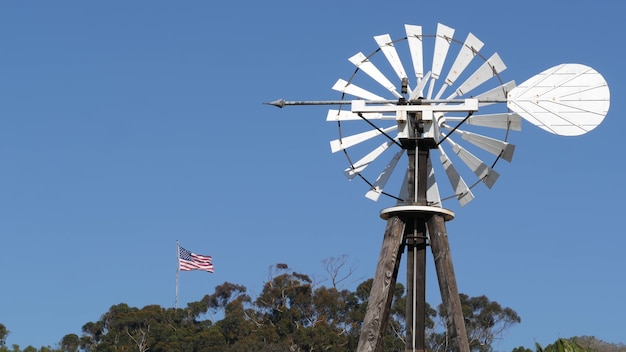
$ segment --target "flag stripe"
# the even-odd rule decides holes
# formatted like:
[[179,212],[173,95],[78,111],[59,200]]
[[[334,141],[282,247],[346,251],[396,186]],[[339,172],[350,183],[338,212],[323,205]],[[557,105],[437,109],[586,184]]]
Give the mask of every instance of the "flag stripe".
[[184,271],[199,270],[203,270],[212,273],[214,272],[214,268],[212,262],[212,257],[193,253],[179,246],[179,269]]

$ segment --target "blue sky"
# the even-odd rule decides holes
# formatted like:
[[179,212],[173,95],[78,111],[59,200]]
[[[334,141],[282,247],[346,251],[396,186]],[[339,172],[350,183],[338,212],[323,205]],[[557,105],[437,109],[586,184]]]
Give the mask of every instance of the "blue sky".
[[[548,344],[560,337],[591,335],[610,342],[624,342],[626,319],[622,217],[625,171],[621,149],[624,105],[620,99],[625,80],[619,39],[624,30],[618,1],[526,1],[522,4],[490,1],[321,2],[268,1],[188,2],[0,2],[0,217],[2,298],[0,302],[0,321],[11,331],[7,344],[55,345],[66,333],[79,333],[83,323],[97,320],[112,305],[123,302],[139,308],[152,303],[172,308],[175,300],[176,240],[192,251],[213,256],[216,273],[185,272],[180,275],[180,305],[197,300],[225,281],[246,285],[251,295],[258,293],[273,264],[286,262],[293,270],[324,279],[323,259],[345,255],[356,268],[348,288],[373,276],[385,224],[377,215],[390,201],[371,202],[363,197],[366,187],[362,182],[347,182],[341,171],[347,166],[344,156],[331,154],[327,142],[337,136],[336,126],[326,122],[326,107],[277,109],[261,103],[281,98],[296,100],[338,99],[340,94],[330,89],[338,78],[348,78],[354,69],[346,59],[358,52],[370,53],[377,48],[372,36],[387,33],[396,38],[404,36],[404,23],[422,25],[426,33],[434,33],[438,21],[454,28],[460,40],[470,31],[485,43],[484,53],[498,52],[508,67],[501,77],[519,82],[554,65],[569,62],[591,65],[607,79],[613,98],[608,116],[600,127],[581,137],[556,137],[528,124],[510,138],[517,148],[513,162],[498,169],[501,176],[493,190],[477,189],[475,201],[461,209],[455,204],[446,204],[457,216],[448,226],[459,289],[472,296],[483,294],[517,311],[523,320],[495,348],[504,352],[521,345]],[[428,301],[436,304],[440,298],[429,258]]]

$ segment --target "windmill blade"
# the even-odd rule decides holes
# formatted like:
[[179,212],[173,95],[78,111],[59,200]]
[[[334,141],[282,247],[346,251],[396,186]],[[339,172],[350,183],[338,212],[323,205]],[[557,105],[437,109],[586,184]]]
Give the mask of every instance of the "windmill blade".
[[380,48],[400,80],[408,77],[404,69],[401,61],[396,50],[392,40],[389,34],[382,35],[376,36],[374,38]]
[[359,160],[350,167],[344,170],[344,173],[349,180],[352,180],[357,174],[361,172],[387,150],[390,146],[395,143],[391,141],[387,141],[375,149]]
[[590,67],[579,64],[562,64],[551,68],[531,78],[512,90],[509,94],[507,105],[512,110],[518,113],[523,118],[533,124],[551,133],[566,136],[577,136],[591,131],[601,123],[608,112],[610,104],[610,92],[607,84],[602,75]]
[[464,148],[457,144],[450,138],[445,139],[452,145],[454,151],[459,157],[474,173],[488,188],[492,188],[499,176],[499,174],[488,166],[478,158]]
[[465,131],[456,130],[461,134],[462,138],[482,149],[496,156],[499,156],[506,161],[511,162],[515,149],[515,145],[509,143],[504,141],[481,135]]
[[450,70],[445,80],[445,82],[435,97],[435,99],[439,99],[443,94],[447,87],[453,85],[458,78],[467,67],[483,46],[485,44],[471,33],[469,33]]
[[431,75],[431,74],[430,70],[419,83],[415,89],[410,95],[410,100],[415,100],[422,96],[423,94],[423,90]]
[[346,149],[375,137],[385,134],[397,129],[397,124],[380,130],[372,130],[349,136],[334,140],[330,142],[332,154],[344,149]]
[[[521,131],[521,117],[515,113],[499,113],[497,114],[493,114],[473,115],[465,121],[465,124],[491,128],[508,129],[510,130]],[[446,121],[459,122],[463,121],[466,118],[460,118],[446,117]]]
[[388,181],[404,151],[400,149],[400,151],[396,153],[392,159],[378,177],[373,186],[366,194],[366,197],[374,201],[377,201],[382,193]]
[[437,26],[437,30],[432,65],[432,71],[430,84],[427,96],[429,100],[431,98],[435,80],[438,79],[441,73],[450,45],[455,30],[440,23]]
[[516,86],[514,81],[510,81],[506,83],[476,96],[474,97],[479,100],[479,106],[485,106],[497,103],[498,102],[503,102],[507,101],[508,93]]
[[440,160],[445,171],[448,177],[450,183],[461,206],[464,206],[472,200],[474,199],[474,196],[470,189],[467,185],[454,166],[443,149],[439,145],[440,156]]
[[402,95],[396,91],[395,85],[370,61],[368,59],[363,53],[360,52],[349,58],[349,61],[389,91],[398,98],[402,98]]
[[456,96],[462,96],[468,93],[472,90],[506,69],[505,65],[497,53],[495,53],[476,70],[456,91],[450,99]]
[[413,65],[414,72],[416,77],[416,82],[419,84],[424,76],[423,47],[422,26],[411,25],[405,24],[405,29],[407,36],[407,40],[412,61]]
[[455,31],[454,29],[439,23],[437,27],[434,52],[432,66],[432,76],[434,79],[438,79],[441,73],[450,45],[452,39]]
[[436,181],[435,177],[435,173],[432,165],[431,158],[428,158],[427,167],[428,176],[427,177],[427,196],[426,194],[428,205],[433,206],[441,207],[442,204],[438,187]]
[[390,115],[386,116],[381,113],[362,113],[363,117],[362,119],[359,115],[348,110],[343,110],[329,109],[327,116],[326,121],[330,122],[345,121],[351,121],[362,120],[364,117],[368,120],[394,120],[396,119],[395,115]]
[[366,90],[358,86],[348,82],[342,79],[339,79],[332,88],[334,90],[360,98],[368,100],[384,100],[384,98]]

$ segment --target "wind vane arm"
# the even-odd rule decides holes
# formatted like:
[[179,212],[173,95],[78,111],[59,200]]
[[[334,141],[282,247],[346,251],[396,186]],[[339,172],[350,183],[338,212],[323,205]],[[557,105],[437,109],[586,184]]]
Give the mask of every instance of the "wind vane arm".
[[[318,101],[287,101],[283,99],[279,99],[271,102],[267,102],[262,104],[274,106],[281,108],[288,106],[301,106],[324,105],[347,105],[354,102],[365,102],[370,105],[378,105],[376,104],[385,105],[391,104],[398,105],[416,105],[439,104],[463,104],[468,99],[427,99],[417,98],[419,99],[405,100],[400,99],[396,100],[340,100]],[[477,99],[478,103],[484,104],[497,103],[506,103],[508,100],[496,99]]]
[[[262,104],[275,106],[279,108],[282,108],[286,106],[300,106],[323,105],[346,105],[351,102],[348,100],[341,100],[319,101],[286,101],[283,99],[279,99],[271,102],[262,103]],[[397,103],[397,100],[381,100],[379,101],[368,101],[369,103],[388,104],[392,104]]]

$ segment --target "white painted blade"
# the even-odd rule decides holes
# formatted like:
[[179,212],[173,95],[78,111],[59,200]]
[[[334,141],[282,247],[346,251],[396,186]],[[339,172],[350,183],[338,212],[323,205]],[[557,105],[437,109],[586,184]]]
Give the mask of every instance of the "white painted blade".
[[440,160],[445,171],[447,175],[451,185],[454,191],[461,206],[464,206],[475,198],[473,194],[452,163],[446,154],[441,147],[439,147],[440,155]]
[[451,86],[467,67],[472,60],[480,50],[483,46],[485,44],[481,41],[471,33],[469,33],[451,68],[445,80],[446,83]]
[[[370,120],[396,120],[395,115],[391,115],[385,116],[381,113],[362,113],[363,117],[362,119],[357,113],[353,113],[349,110],[343,110],[329,109],[327,116],[326,121],[331,122],[344,121],[348,121],[363,120],[363,118]],[[349,103],[349,101],[346,102]]]
[[567,136],[577,136],[591,131],[601,123],[608,112],[610,104],[610,92],[607,84],[602,75],[590,67],[579,64],[562,64],[544,71],[521,84],[509,93],[507,106],[512,110],[516,112],[529,122],[553,134]]
[[431,158],[428,158],[427,169],[428,174],[427,181],[427,201],[429,206],[433,206],[440,207],[442,206],[440,195],[436,181],[435,177],[435,173],[432,165]]
[[[521,131],[521,118],[518,114],[514,113],[499,113],[496,114],[472,115],[469,119],[468,118],[464,124],[484,127],[504,129],[508,129],[517,131]],[[450,121],[461,122],[464,118],[451,118],[447,117],[445,121]]]
[[423,48],[422,26],[418,26],[405,24],[405,30],[407,35],[407,39],[413,66],[414,71],[416,78],[417,83],[421,82],[421,81],[424,76]]
[[[382,135],[382,132],[376,129],[372,130],[349,136],[334,140],[330,142],[332,154],[344,149],[346,149],[375,137]],[[397,125],[382,129],[383,133],[388,133],[394,130],[397,130]]]
[[401,151],[397,152],[389,163],[381,173],[375,182],[372,189],[366,193],[366,197],[371,200],[377,201],[382,193],[389,179],[399,160],[403,154],[404,150],[399,150]]
[[499,176],[499,174],[488,166],[478,158],[464,148],[452,141],[450,137],[445,140],[449,142],[453,145],[453,150],[459,157],[474,173],[488,188],[492,188]]
[[495,53],[486,61],[457,89],[456,93],[458,96],[462,96],[468,93],[475,88],[484,83],[495,75],[500,73],[506,69],[505,65],[497,53]]
[[437,26],[437,31],[436,35],[434,52],[432,66],[432,76],[434,79],[438,79],[441,73],[450,45],[452,39],[454,34],[454,29],[439,23]]
[[392,141],[387,141],[378,147],[356,162],[353,166],[348,168],[344,170],[344,173],[349,180],[352,180],[357,174],[361,172],[387,150],[390,146],[394,144]]
[[350,83],[342,79],[339,79],[332,88],[334,90],[360,98],[368,100],[384,100],[384,98],[379,96],[360,87]]
[[360,52],[349,58],[349,61],[389,91],[399,99],[403,96],[397,92],[394,84],[370,61],[368,59],[363,53]]
[[419,98],[423,96],[423,90],[431,75],[431,74],[430,70],[423,78],[416,87],[411,94],[409,100],[414,100]]
[[511,163],[515,148],[515,145],[509,143],[504,141],[481,135],[469,132],[457,130],[457,132],[461,133],[463,139],[490,153],[503,159]]
[[383,35],[375,36],[374,38],[380,48],[400,80],[404,78],[408,78],[401,61],[396,50],[392,40],[389,34],[385,34]]
[[508,93],[516,86],[515,81],[511,81],[478,95],[473,98],[479,99],[479,106],[485,106],[493,104],[497,102],[503,102],[507,101]]
[[[427,98],[431,100],[435,82],[440,76],[454,33],[454,29],[451,28],[439,23],[437,27],[437,32],[435,40],[435,46],[433,56],[430,85],[428,89]],[[448,85],[444,83],[444,86],[440,90],[438,96],[440,96]]]

